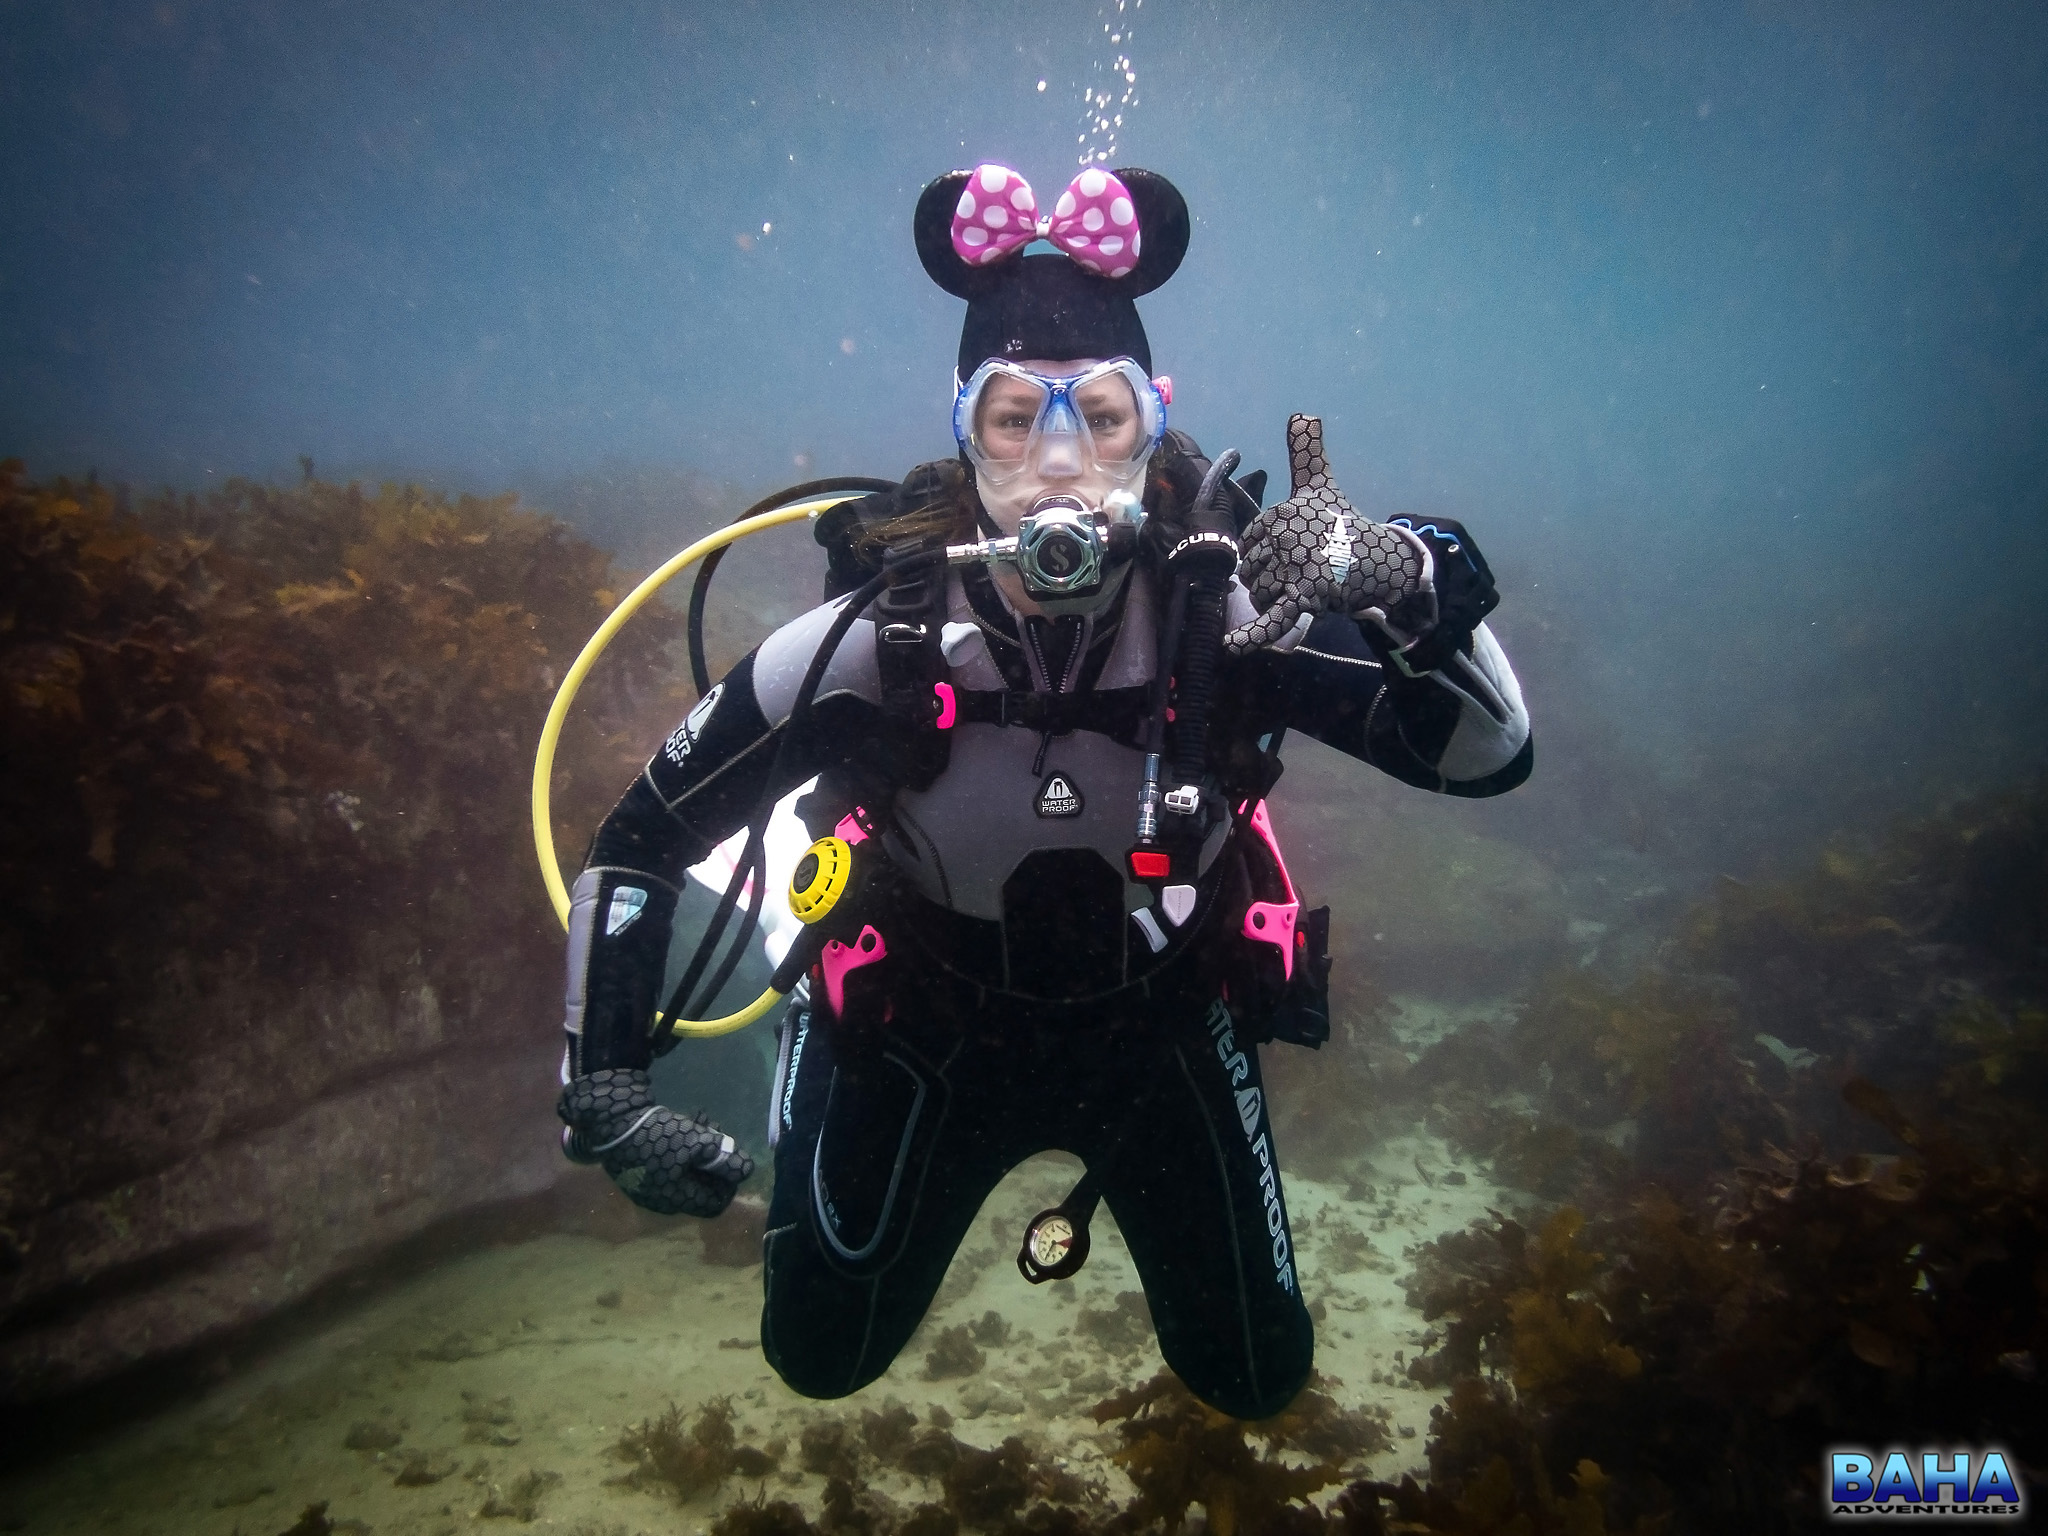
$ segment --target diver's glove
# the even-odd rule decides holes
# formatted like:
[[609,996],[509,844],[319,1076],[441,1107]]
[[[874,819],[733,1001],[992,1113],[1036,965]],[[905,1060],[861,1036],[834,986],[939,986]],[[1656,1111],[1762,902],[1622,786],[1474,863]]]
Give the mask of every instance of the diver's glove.
[[1260,616],[1225,635],[1225,647],[1239,655],[1267,646],[1290,630],[1305,613],[1340,612],[1375,623],[1399,649],[1412,645],[1437,627],[1437,605],[1429,545],[1411,529],[1368,521],[1353,508],[1334,484],[1324,457],[1320,418],[1295,414],[1288,423],[1292,495],[1260,514],[1245,531],[1239,576]]
[[686,1117],[654,1102],[647,1073],[636,1069],[604,1069],[573,1079],[561,1092],[556,1111],[567,1127],[563,1150],[574,1162],[599,1162],[623,1192],[639,1205],[657,1213],[714,1217],[725,1209],[739,1184],[753,1172],[753,1160],[737,1148],[733,1138],[702,1120]]

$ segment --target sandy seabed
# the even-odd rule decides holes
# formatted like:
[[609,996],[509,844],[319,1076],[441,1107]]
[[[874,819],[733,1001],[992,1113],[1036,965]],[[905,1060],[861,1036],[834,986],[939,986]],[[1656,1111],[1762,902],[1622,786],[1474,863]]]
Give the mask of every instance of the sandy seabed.
[[[760,1268],[708,1264],[695,1222],[682,1221],[622,1244],[561,1234],[476,1253],[407,1281],[242,1369],[199,1400],[112,1434],[0,1489],[0,1530],[133,1536],[277,1536],[320,1500],[336,1530],[410,1536],[531,1528],[600,1536],[706,1532],[722,1510],[742,1498],[789,1499],[816,1520],[826,1479],[800,1470],[796,1443],[806,1425],[900,1402],[927,1424],[942,1406],[961,1441],[988,1448],[1015,1434],[1121,1502],[1134,1492],[1109,1455],[1117,1439],[1087,1411],[1108,1394],[1149,1378],[1162,1364],[1149,1335],[1116,1350],[1074,1327],[1083,1310],[1108,1314],[1138,1279],[1106,1209],[1095,1215],[1093,1255],[1077,1278],[1033,1288],[1019,1276],[1014,1257],[1027,1218],[1064,1198],[1080,1168],[1073,1159],[1046,1155],[1018,1167],[988,1201],[920,1332],[881,1381],[838,1403],[810,1402],[781,1385],[759,1350]],[[1421,1131],[1378,1142],[1344,1185],[1290,1176],[1285,1185],[1305,1297],[1320,1314],[1316,1364],[1342,1407],[1385,1409],[1397,1438],[1358,1471],[1382,1479],[1421,1471],[1431,1409],[1441,1397],[1406,1378],[1427,1326],[1402,1295],[1407,1247],[1503,1207],[1502,1191]],[[790,1447],[763,1483],[736,1479],[691,1501],[621,1481],[631,1465],[615,1451],[623,1430],[678,1406],[687,1414],[725,1395],[742,1444]],[[992,1310],[1009,1323],[1008,1337],[972,1376],[927,1380],[925,1356],[944,1329],[979,1321]],[[867,1485],[906,1506],[940,1499],[937,1484],[879,1467]]]

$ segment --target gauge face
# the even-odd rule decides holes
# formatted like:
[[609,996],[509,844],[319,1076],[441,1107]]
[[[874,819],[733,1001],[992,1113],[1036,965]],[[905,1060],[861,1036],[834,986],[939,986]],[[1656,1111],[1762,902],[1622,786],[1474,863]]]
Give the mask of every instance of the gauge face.
[[1048,1218],[1034,1229],[1031,1240],[1032,1254],[1037,1263],[1046,1268],[1054,1267],[1066,1258],[1074,1239],[1074,1230],[1069,1220],[1063,1216],[1055,1215]]

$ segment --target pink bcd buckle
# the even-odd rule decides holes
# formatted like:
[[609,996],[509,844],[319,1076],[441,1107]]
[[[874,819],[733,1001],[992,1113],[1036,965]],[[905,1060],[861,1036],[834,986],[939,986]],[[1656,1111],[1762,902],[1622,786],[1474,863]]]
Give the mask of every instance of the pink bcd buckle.
[[1284,978],[1291,980],[1295,946],[1295,930],[1299,912],[1299,900],[1273,830],[1265,801],[1261,800],[1253,807],[1249,820],[1254,832],[1264,840],[1280,872],[1287,896],[1284,902],[1253,901],[1247,908],[1242,930],[1245,937],[1274,945],[1279,949]]
[[835,1017],[844,1017],[845,977],[851,972],[886,958],[888,951],[882,935],[871,925],[866,925],[851,946],[832,939],[825,944],[820,960],[829,1004]]

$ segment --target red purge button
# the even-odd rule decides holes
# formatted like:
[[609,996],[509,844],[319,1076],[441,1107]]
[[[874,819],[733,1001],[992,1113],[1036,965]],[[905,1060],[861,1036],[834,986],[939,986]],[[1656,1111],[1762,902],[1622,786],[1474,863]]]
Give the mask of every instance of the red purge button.
[[1152,879],[1165,878],[1170,874],[1171,864],[1170,856],[1164,852],[1140,850],[1134,850],[1129,853],[1130,866],[1134,877],[1141,879]]

